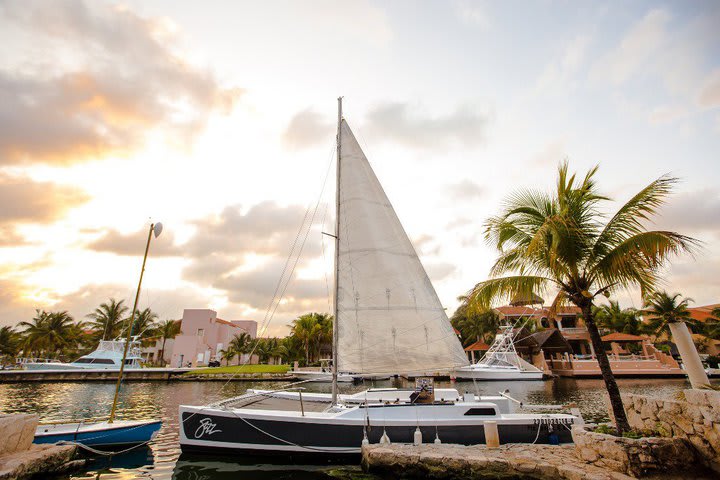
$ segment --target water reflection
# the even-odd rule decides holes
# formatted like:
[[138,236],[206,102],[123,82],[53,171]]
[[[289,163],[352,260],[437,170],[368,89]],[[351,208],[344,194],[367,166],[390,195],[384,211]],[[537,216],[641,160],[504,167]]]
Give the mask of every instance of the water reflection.
[[[164,423],[157,436],[149,447],[111,458],[96,460],[89,464],[86,473],[65,478],[104,480],[146,478],[161,480],[178,479],[198,480],[202,478],[209,480],[231,478],[271,478],[313,479],[345,477],[354,478],[360,474],[356,467],[326,467],[274,465],[250,460],[240,466],[237,458],[227,459],[189,458],[181,457],[178,442],[178,405],[183,404],[203,404],[243,393],[249,388],[273,389],[284,384],[277,382],[170,382],[128,383],[124,385],[119,400],[121,417],[127,419],[162,418]],[[114,392],[114,383],[89,383],[0,384],[0,413],[38,413],[43,420],[65,420],[107,416]],[[512,397],[526,404],[577,404],[587,421],[607,421],[603,380],[579,380],[563,378],[548,381],[496,382],[437,382],[437,387],[455,387],[461,392],[468,391],[488,395],[507,389]],[[684,379],[618,379],[621,392],[671,397],[677,392],[690,386]],[[402,380],[392,380],[362,385],[340,384],[341,393],[353,393],[371,387],[404,387],[408,384]],[[309,391],[330,392],[330,384],[306,384]]]

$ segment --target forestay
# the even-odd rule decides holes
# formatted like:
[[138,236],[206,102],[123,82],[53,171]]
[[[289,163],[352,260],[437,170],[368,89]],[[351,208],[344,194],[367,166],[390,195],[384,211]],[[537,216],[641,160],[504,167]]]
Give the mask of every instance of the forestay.
[[371,167],[345,120],[341,125],[339,197],[338,312],[338,367],[340,371],[359,373],[418,373],[450,369],[468,364],[467,358],[430,281],[410,241]]

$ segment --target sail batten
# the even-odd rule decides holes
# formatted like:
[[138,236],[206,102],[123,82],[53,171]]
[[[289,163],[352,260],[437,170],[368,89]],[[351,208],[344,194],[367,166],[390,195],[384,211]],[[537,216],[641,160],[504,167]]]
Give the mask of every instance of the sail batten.
[[403,373],[451,369],[468,364],[467,359],[433,287],[418,257],[391,204],[347,123],[343,120],[341,126],[341,144],[338,210],[339,220],[337,282],[338,367],[342,371],[360,373]]

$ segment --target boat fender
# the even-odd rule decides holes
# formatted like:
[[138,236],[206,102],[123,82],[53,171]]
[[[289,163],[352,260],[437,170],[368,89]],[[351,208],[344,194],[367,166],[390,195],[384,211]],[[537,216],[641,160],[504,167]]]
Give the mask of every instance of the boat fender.
[[383,430],[383,435],[381,436],[380,443],[382,445],[387,445],[391,444],[391,442],[385,430]]
[[440,439],[437,430],[436,432],[436,436],[434,442],[434,444],[440,444],[442,443]]
[[362,446],[369,445],[369,441],[367,436],[367,432],[365,429],[364,432],[363,439],[361,443]]
[[414,445],[416,445],[417,446],[422,444],[422,434],[418,426],[416,429],[414,433]]

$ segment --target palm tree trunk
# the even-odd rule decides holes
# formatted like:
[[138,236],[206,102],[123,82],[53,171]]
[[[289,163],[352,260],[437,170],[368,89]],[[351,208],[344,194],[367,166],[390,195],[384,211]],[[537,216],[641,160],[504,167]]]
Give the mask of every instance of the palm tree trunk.
[[696,389],[709,385],[709,381],[701,362],[700,358],[689,331],[685,322],[673,322],[668,324],[673,340],[677,347],[683,363],[684,368],[688,375],[692,388]]
[[609,397],[617,429],[620,434],[631,429],[630,428],[624,408],[619,389],[616,382],[596,324],[592,316],[591,305],[582,306],[583,317],[590,336],[595,353]]

